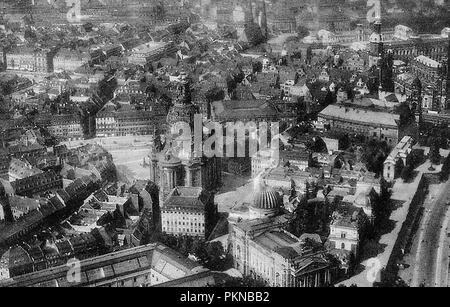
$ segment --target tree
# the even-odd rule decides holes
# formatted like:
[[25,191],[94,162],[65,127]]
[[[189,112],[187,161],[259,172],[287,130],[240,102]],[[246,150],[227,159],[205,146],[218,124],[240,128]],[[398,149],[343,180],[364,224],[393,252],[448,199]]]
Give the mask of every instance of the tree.
[[424,151],[420,149],[413,149],[406,159],[406,164],[409,165],[413,166],[413,168],[415,168],[422,164],[424,161]]
[[406,165],[408,166],[404,167],[402,171],[400,176],[404,181],[405,182],[409,182],[412,178],[414,172],[413,171],[414,169],[412,165]]
[[293,234],[298,237],[304,233],[306,232],[306,216],[307,198],[303,197],[297,207],[294,213],[294,217],[292,221],[290,222],[289,227],[289,232]]
[[299,25],[297,28],[297,35],[299,39],[303,39],[305,37],[309,35],[309,31],[305,26]]
[[75,180],[76,179],[76,175],[75,170],[71,169],[69,171],[68,169],[67,178],[67,179],[71,180]]
[[377,174],[382,174],[384,166],[384,162],[386,159],[390,151],[390,149],[386,142],[380,142],[375,140],[371,140],[371,141],[367,143],[365,147],[363,148],[363,152],[362,159],[366,165],[369,171],[373,172]]
[[404,127],[408,126],[415,121],[415,115],[414,113],[407,102],[402,102],[397,109],[397,112],[400,116],[400,127]]
[[259,279],[256,279],[250,276],[245,276],[242,278],[231,278],[226,281],[223,283],[223,287],[230,288],[238,287],[239,288],[258,288],[267,287],[267,284],[263,281]]
[[405,167],[404,163],[402,159],[398,159],[395,165],[395,176],[399,176],[403,171]]
[[432,164],[439,165],[441,162],[440,147],[438,143],[438,138],[433,138],[431,142],[430,152],[429,154],[429,158]]
[[230,263],[229,258],[227,258],[226,254],[222,245],[220,242],[213,242],[206,245],[206,253],[208,256],[207,267],[212,270],[217,271],[223,271],[227,269],[232,266],[232,263]]
[[450,155],[448,155],[443,164],[440,174],[440,180],[443,182],[448,180],[449,179],[450,171]]
[[371,197],[372,209],[374,217],[374,228],[378,233],[382,232],[385,228],[392,212],[391,199],[392,192],[391,191],[389,185],[383,177],[380,181],[380,194],[374,193]]

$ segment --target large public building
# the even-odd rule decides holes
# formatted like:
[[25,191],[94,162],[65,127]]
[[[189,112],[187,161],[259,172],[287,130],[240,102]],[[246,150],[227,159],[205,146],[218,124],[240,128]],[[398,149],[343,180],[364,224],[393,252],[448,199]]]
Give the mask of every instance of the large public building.
[[327,259],[325,253],[321,251],[317,252],[309,248],[297,237],[285,230],[291,218],[290,214],[284,212],[282,198],[274,189],[267,186],[256,178],[253,201],[245,210],[231,214],[229,219],[230,229],[229,243],[231,247],[235,268],[243,274],[262,281],[271,287],[324,287],[332,284],[335,269]]

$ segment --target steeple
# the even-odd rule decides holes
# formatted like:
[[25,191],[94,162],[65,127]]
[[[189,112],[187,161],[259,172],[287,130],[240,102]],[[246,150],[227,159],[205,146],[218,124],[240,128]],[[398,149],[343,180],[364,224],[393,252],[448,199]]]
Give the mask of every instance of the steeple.
[[247,0],[248,2],[248,3],[245,15],[245,24],[246,26],[250,25],[254,23],[253,9],[253,5],[252,0]]
[[268,34],[267,16],[266,5],[265,0],[263,0],[262,3],[262,9],[260,13],[260,21],[259,25],[261,29],[263,36],[267,38]]
[[445,108],[448,109],[450,109],[450,37],[449,39],[448,46],[447,63],[447,67],[446,86],[446,104]]
[[384,47],[382,35],[382,25],[380,20],[377,20],[374,24],[374,30],[371,36],[370,37],[370,43],[369,62],[369,66],[371,67],[375,65],[379,65],[379,63],[383,55],[383,47]]
[[419,78],[417,78],[413,81],[412,86],[411,101],[412,103],[415,107],[415,112],[419,126],[419,128],[422,121],[422,84]]
[[179,122],[183,122],[188,123],[193,127],[194,119],[194,115],[199,112],[197,106],[192,103],[191,94],[190,83],[188,77],[183,77],[180,81],[174,82],[172,87],[173,89],[173,106],[170,110],[167,117],[168,131],[170,131],[171,127]]

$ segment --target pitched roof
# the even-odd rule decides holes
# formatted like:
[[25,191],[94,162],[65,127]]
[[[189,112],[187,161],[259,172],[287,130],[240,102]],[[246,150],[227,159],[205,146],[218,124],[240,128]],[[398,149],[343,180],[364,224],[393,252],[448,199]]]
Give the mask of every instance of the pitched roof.
[[334,105],[330,105],[320,113],[318,117],[331,118],[335,118],[346,121],[350,121],[360,123],[367,125],[367,124],[379,126],[380,125],[393,127],[397,127],[397,121],[399,118],[399,116],[394,114],[383,112],[376,112],[364,109],[346,107],[342,106]]

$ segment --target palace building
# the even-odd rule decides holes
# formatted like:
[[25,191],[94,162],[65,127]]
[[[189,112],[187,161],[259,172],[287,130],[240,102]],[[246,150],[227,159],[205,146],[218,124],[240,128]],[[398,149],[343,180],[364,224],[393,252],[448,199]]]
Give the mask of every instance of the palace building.
[[326,129],[335,132],[352,132],[356,134],[361,135],[369,139],[376,139],[382,141],[386,141],[389,145],[394,146],[398,141],[399,130],[397,121],[399,120],[399,116],[397,115],[385,112],[376,112],[360,108],[350,107],[335,105],[330,105],[318,115],[318,122],[324,125]]
[[331,285],[334,274],[334,269],[322,251],[314,252],[306,246],[301,240],[285,230],[291,218],[290,214],[284,212],[282,208],[283,204],[282,197],[274,190],[256,179],[253,203],[248,206],[247,210],[241,210],[241,212],[230,215],[229,222],[231,227],[229,241],[231,248],[235,268],[245,275],[249,275],[264,282],[269,286],[278,287],[318,287]]

